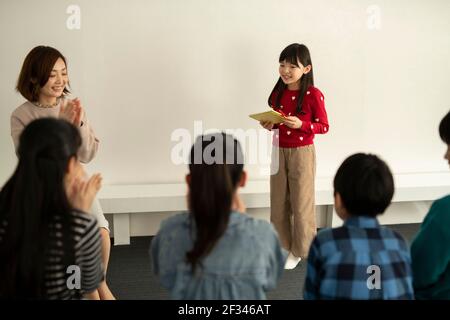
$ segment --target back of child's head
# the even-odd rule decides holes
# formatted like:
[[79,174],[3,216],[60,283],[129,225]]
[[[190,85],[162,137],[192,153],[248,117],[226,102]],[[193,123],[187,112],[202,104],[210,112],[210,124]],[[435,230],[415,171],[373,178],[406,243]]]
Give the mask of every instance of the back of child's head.
[[230,216],[233,197],[243,172],[243,154],[239,142],[231,136],[223,133],[217,133],[198,137],[191,149],[189,169],[190,170],[189,193],[188,200],[191,217],[195,221],[196,237],[192,250],[187,253],[187,260],[194,270],[197,265],[213,248],[218,240],[226,230]]
[[37,192],[42,192],[43,196],[48,197],[51,195],[63,197],[64,191],[63,180],[71,157],[76,157],[78,149],[81,145],[81,137],[78,131],[73,125],[66,121],[52,118],[42,118],[33,121],[26,126],[20,137],[18,151],[18,156],[19,160],[16,172],[21,187],[28,190],[30,186],[34,185],[38,183],[42,185]]
[[0,276],[3,282],[0,291],[0,297],[21,298],[41,298],[45,297],[44,278],[47,255],[43,254],[49,249],[50,234],[50,224],[59,218],[63,235],[64,254],[61,263],[73,263],[73,240],[69,235],[69,213],[72,209],[67,197],[65,187],[65,174],[68,168],[69,160],[75,156],[81,144],[81,138],[77,128],[67,121],[50,118],[42,118],[33,121],[25,127],[20,137],[18,153],[19,162],[12,176],[7,182],[0,192],[0,222],[6,221],[8,227],[0,243],[0,259],[3,263],[0,267]]
[[337,172],[334,179],[334,194],[339,193],[347,213],[352,216],[368,216],[373,217],[384,212],[391,202],[394,192],[394,183],[393,176],[387,164],[375,155],[369,154],[358,153],[349,157],[342,163]]
[[[78,131],[73,125],[66,121],[53,118],[42,118],[30,122],[24,129],[20,137],[18,151],[19,165],[31,165],[36,166],[36,170],[43,176],[51,174],[45,170],[54,171],[58,169],[59,173],[64,173],[67,168],[68,162],[71,156],[76,156],[78,150],[81,145],[81,137]],[[54,164],[51,166],[44,166],[50,162]]]
[[450,145],[450,112],[448,112],[446,116],[441,120],[439,127],[439,133],[442,140],[448,145]]

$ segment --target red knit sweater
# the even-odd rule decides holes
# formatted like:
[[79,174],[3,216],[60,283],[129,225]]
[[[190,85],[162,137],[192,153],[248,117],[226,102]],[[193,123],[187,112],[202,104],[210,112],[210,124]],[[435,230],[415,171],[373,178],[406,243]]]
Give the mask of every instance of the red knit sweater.
[[285,90],[282,94],[279,110],[275,106],[275,98],[273,95],[271,99],[275,111],[280,111],[287,116],[297,116],[302,122],[301,128],[297,129],[292,129],[283,124],[275,125],[273,129],[279,129],[278,134],[274,134],[273,140],[273,144],[283,148],[295,148],[312,144],[315,134],[324,134],[328,132],[329,126],[325,108],[324,97],[320,90],[310,85],[305,95],[302,104],[302,110],[301,114],[296,114],[296,109],[299,90]]

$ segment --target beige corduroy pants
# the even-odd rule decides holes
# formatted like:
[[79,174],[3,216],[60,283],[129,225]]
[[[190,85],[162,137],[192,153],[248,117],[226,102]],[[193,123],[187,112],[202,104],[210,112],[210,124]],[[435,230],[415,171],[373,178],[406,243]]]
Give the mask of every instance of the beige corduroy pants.
[[271,214],[271,221],[278,233],[282,246],[294,255],[298,257],[307,258],[310,245],[316,234],[315,195],[315,184],[316,158],[314,144],[302,147],[294,148],[285,148],[273,147],[272,153],[271,176],[270,180]]

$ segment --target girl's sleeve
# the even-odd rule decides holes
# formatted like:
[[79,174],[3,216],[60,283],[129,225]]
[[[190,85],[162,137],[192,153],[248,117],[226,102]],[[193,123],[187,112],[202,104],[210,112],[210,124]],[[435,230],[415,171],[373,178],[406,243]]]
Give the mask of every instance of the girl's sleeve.
[[326,111],[325,107],[324,98],[323,94],[317,89],[315,89],[310,91],[311,96],[309,101],[312,115],[311,121],[302,121],[302,125],[300,129],[303,132],[311,134],[311,133],[318,134],[326,134],[329,130],[329,125]]
[[83,294],[92,292],[98,288],[104,279],[104,272],[101,258],[102,256],[101,237],[97,223],[96,218],[91,218],[89,223],[87,224],[80,241],[76,246],[77,263],[81,271],[81,289]]
[[82,144],[79,150],[78,154],[79,160],[83,163],[87,163],[91,161],[95,156],[97,152],[99,143],[98,139],[95,135],[94,131],[89,122],[87,118],[86,113],[84,113],[81,126],[79,129],[82,140]]
[[[275,108],[275,95],[276,97],[275,93],[273,93],[270,99],[271,103],[270,106],[272,110],[276,111]],[[270,130],[274,130],[279,129],[279,124],[274,124],[272,129]]]
[[154,274],[157,275],[159,275],[159,241],[160,233],[158,232],[154,237],[152,240],[150,248],[150,253],[152,265],[152,269]]

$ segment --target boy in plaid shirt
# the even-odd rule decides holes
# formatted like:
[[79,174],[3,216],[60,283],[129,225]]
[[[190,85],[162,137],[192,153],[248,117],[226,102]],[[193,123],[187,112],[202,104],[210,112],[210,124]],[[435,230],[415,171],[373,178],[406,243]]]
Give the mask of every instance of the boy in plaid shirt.
[[338,228],[321,230],[317,235],[312,244],[309,252],[304,294],[304,299],[413,299],[411,260],[407,244],[401,236],[388,228],[380,226],[375,216],[383,213],[389,205],[392,199],[394,191],[394,181],[390,170],[384,161],[373,155],[359,153],[351,156],[345,160],[336,173],[334,181],[335,209],[340,218],[344,220],[343,226]]

